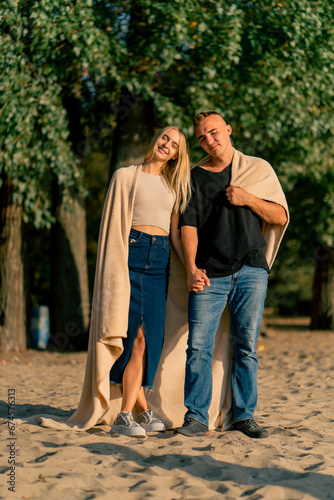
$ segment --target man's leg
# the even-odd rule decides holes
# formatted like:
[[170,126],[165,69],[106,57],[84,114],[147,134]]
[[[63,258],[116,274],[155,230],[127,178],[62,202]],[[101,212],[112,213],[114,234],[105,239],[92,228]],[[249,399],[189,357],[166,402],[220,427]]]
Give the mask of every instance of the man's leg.
[[231,377],[232,388],[233,414],[233,428],[241,430],[251,437],[267,437],[267,431],[258,427],[254,420],[254,412],[257,402],[257,371],[258,363],[256,353],[256,344],[259,333],[267,289],[267,272],[263,269],[245,265],[239,272],[235,274],[233,288],[229,300],[229,308],[231,319],[232,347],[233,351]]
[[[196,293],[192,291],[189,295],[189,305],[188,310],[189,332],[187,354],[185,384],[185,405],[187,409],[184,426],[194,420],[202,425],[203,430],[207,430],[208,422],[208,410],[211,402],[212,392],[212,359],[216,333],[219,326],[220,319],[226,303],[231,280],[230,278],[210,278],[211,287],[205,287],[203,291]],[[177,428],[177,432],[185,433],[182,428]]]

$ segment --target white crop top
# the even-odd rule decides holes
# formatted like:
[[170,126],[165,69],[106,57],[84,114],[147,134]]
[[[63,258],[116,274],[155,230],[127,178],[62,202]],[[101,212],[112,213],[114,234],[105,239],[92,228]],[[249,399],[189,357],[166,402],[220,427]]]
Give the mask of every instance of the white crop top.
[[134,202],[134,206],[132,222],[132,226],[144,225],[155,226],[161,228],[169,234],[170,226],[170,220],[171,214],[174,204],[174,192],[169,188],[164,180],[163,176],[154,175],[141,171],[139,175]]

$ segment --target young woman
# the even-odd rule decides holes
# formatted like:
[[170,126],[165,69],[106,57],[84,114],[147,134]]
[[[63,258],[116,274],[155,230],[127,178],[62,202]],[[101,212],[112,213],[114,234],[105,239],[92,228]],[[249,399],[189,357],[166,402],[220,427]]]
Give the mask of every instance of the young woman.
[[[127,331],[126,338],[123,338],[123,352],[113,365],[110,372],[110,382],[122,385],[122,401],[121,412],[117,415],[110,432],[139,437],[145,436],[146,431],[165,431],[165,426],[148,407],[143,388],[152,389],[155,376],[159,362],[163,343],[166,305],[169,255],[169,234],[171,229],[171,241],[176,252],[182,259],[182,252],[177,228],[178,212],[184,210],[190,196],[190,168],[186,140],[180,128],[171,126],[164,129],[156,134],[143,163],[139,168],[133,200],[131,228],[128,240],[128,270],[130,282],[130,296]],[[132,411],[135,405],[139,416],[138,423],[133,419]]]

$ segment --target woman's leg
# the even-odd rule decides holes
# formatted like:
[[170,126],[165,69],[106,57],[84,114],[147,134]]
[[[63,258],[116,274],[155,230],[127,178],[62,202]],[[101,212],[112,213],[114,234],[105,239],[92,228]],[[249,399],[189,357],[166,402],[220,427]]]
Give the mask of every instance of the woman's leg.
[[148,409],[148,404],[145,395],[143,387],[141,387],[136,401],[136,406],[138,414],[140,414]]
[[130,357],[123,374],[123,393],[121,411],[125,411],[127,412],[132,411],[136,403],[137,398],[139,398],[139,406],[146,404],[146,408],[143,410],[147,409],[147,405],[142,386],[143,376],[145,365],[145,356],[146,346],[143,325],[142,323],[139,328],[135,339],[133,345]]

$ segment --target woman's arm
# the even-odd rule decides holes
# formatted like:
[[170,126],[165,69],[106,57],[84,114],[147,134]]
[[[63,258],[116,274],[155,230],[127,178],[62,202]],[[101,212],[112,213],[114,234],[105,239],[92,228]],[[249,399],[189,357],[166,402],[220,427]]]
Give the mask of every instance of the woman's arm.
[[181,242],[181,233],[178,227],[179,217],[179,213],[177,212],[172,212],[171,219],[171,229],[170,233],[171,235],[171,241],[173,248],[185,268],[185,263]]

